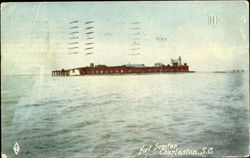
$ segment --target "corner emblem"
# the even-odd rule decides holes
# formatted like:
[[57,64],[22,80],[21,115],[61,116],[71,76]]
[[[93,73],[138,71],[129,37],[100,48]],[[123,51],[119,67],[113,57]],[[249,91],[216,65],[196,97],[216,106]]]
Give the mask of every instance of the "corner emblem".
[[13,149],[16,155],[17,155],[20,149],[20,148],[17,142],[16,142],[14,146],[13,145]]

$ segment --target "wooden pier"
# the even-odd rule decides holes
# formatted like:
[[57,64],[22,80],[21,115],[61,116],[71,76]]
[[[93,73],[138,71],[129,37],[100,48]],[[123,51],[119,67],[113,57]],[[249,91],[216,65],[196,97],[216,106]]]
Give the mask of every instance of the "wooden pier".
[[58,70],[52,71],[52,76],[69,76],[69,70],[67,70],[61,69],[63,70]]

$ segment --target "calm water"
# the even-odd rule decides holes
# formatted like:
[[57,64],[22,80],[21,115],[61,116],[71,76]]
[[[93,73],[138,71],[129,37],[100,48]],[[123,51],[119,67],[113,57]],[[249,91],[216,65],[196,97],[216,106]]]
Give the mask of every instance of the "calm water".
[[[183,150],[188,148],[200,150],[204,147],[214,147],[212,156],[233,155],[248,155],[248,107],[249,103],[248,73],[191,73],[186,74],[139,75],[115,76],[92,76],[70,77],[30,76],[16,76],[2,77],[1,93],[2,125],[2,150],[8,157],[31,158],[87,158],[92,157],[113,158],[162,157],[159,152],[151,151],[138,156],[140,148],[156,144],[172,144]],[[14,153],[12,147],[17,141],[21,149],[16,157]]]

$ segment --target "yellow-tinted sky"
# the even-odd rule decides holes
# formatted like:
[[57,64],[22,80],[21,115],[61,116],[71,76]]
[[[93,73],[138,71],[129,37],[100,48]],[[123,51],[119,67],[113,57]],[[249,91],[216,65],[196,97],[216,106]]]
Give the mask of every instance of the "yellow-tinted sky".
[[[246,1],[196,2],[178,2],[176,1],[168,2],[77,2],[72,3],[58,2],[5,3],[1,4],[1,66],[2,74],[12,74],[49,73],[55,69],[70,68],[87,66],[91,61],[97,64],[116,65],[121,65],[129,63],[143,63],[146,65],[152,65],[156,62],[161,62],[169,65],[171,57],[176,58],[181,55],[184,61],[190,65],[190,69],[196,71],[207,71],[241,69],[248,70],[249,62],[249,6]],[[92,26],[92,30],[94,39],[90,40],[86,40],[86,27]],[[77,35],[79,39],[72,40],[70,32],[78,31]],[[70,49],[72,42],[78,42],[76,51]],[[89,42],[93,43],[93,49],[89,50],[85,50]],[[87,21],[93,21],[93,24],[86,24]],[[139,43],[140,45],[134,47],[133,43]],[[75,25],[69,22],[78,21]],[[79,27],[75,29],[69,29],[75,26]],[[74,52],[78,52],[78,54],[69,54]],[[85,55],[92,52],[93,54]]]

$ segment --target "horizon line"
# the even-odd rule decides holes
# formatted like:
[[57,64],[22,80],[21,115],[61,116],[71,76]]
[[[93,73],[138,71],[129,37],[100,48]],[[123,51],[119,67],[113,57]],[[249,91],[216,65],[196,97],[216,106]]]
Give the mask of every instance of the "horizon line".
[[[16,76],[39,76],[48,75],[52,75],[48,73],[44,73],[46,74],[1,74],[1,77]],[[220,71],[216,70],[218,71],[194,71],[192,72],[199,73],[233,73],[233,71],[234,70],[228,70]],[[249,72],[249,70],[244,70],[243,68],[244,71],[243,72]],[[235,72],[234,73],[238,73],[236,72]],[[239,69],[241,70],[243,69]],[[243,71],[239,71],[241,72]]]

